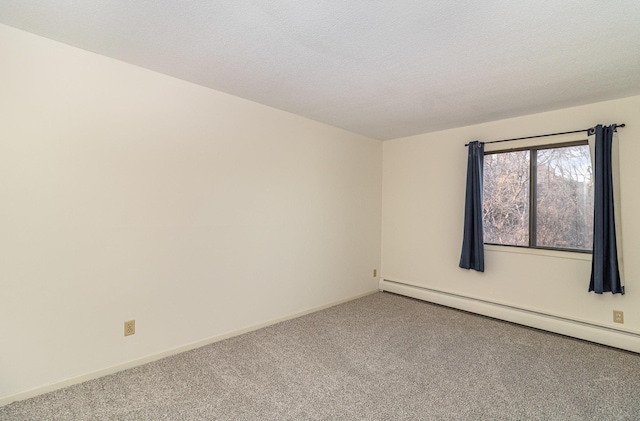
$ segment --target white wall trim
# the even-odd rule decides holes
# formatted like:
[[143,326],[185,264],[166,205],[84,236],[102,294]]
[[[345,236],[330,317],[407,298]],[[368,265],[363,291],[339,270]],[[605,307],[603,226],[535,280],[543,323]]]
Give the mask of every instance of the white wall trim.
[[584,321],[569,319],[564,317],[516,307],[452,293],[384,279],[379,280],[379,290],[390,292],[482,315],[585,340],[634,352],[640,353],[640,333],[624,329],[618,329]]
[[159,353],[151,355],[99,370],[50,384],[0,398],[0,406],[4,406],[13,402],[23,400],[70,386],[112,374],[177,354],[249,332],[275,324],[322,310],[360,298],[377,293],[377,290],[371,291],[302,311],[237,330],[218,335],[202,340],[191,343]]
[[525,247],[501,245],[489,244],[484,244],[484,248],[485,252],[510,253],[543,256],[547,256],[557,258],[579,260],[587,261],[591,262],[592,258],[592,253],[585,253],[561,250],[540,249]]

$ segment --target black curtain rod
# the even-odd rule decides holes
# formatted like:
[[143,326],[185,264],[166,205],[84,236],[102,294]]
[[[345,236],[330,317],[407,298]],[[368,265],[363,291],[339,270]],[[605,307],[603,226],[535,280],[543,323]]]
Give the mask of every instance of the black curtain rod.
[[[584,129],[571,131],[554,133],[524,137],[508,139],[499,140],[486,142],[480,142],[486,144],[505,142],[520,140],[545,137],[561,135],[577,133],[584,132],[589,132],[595,129],[595,126],[590,128]],[[626,124],[616,124],[614,130],[618,128],[624,128]],[[468,146],[468,143],[464,145],[464,146]]]

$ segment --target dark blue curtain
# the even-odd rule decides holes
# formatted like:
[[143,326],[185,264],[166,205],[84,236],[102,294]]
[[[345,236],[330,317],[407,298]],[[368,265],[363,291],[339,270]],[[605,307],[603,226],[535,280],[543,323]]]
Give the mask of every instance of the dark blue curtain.
[[613,135],[616,125],[608,126],[597,125],[594,129],[595,133],[594,204],[594,222],[592,268],[589,290],[599,294],[607,292],[624,294],[624,287],[621,282],[617,251],[615,222],[612,165],[612,153]]
[[468,144],[468,157],[466,190],[463,243],[459,267],[467,269],[473,269],[477,271],[484,272],[484,247],[482,217],[483,203],[483,175],[484,153],[484,144],[477,141],[473,141]]

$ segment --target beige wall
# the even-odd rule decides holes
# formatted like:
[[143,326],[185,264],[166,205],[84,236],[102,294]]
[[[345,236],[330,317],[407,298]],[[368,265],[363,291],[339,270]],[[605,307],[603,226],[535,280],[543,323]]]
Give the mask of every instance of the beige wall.
[[[640,228],[640,220],[637,215],[640,204],[640,96],[628,98],[416,136],[385,142],[383,146],[383,195],[382,276],[387,279],[485,301],[497,303],[600,326],[617,328],[640,334]],[[462,239],[464,191],[467,152],[463,145],[472,140],[494,140],[586,128],[599,123],[626,123],[628,127],[619,129],[623,242],[626,274],[626,296],[588,293],[591,257],[574,253],[521,251],[497,246],[486,246],[484,274],[458,268]],[[624,311],[625,325],[612,323],[613,309]],[[552,138],[547,138],[547,142],[586,138],[585,134]],[[640,352],[640,342],[636,336],[636,348]]]
[[[380,265],[381,143],[287,113],[129,65],[0,25],[0,401],[79,376],[87,375],[188,345],[376,290],[372,270]],[[137,334],[124,338],[123,321],[136,319]]]

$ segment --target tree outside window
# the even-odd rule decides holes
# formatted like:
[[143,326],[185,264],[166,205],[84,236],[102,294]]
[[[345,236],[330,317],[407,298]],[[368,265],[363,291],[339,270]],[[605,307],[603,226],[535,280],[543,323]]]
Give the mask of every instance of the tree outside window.
[[593,227],[593,181],[589,147],[586,142],[575,142],[570,144],[526,148],[508,151],[486,153],[484,162],[483,213],[483,223],[485,243],[490,244],[583,251],[591,251]]

